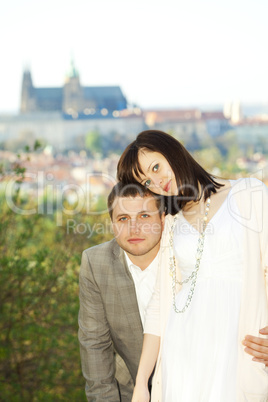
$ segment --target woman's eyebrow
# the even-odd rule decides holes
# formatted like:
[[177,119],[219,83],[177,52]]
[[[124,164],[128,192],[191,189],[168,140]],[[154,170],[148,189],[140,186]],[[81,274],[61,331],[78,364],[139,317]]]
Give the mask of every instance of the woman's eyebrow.
[[147,172],[149,172],[151,165],[152,165],[157,161],[153,160],[155,161],[152,161],[150,165],[148,167]]

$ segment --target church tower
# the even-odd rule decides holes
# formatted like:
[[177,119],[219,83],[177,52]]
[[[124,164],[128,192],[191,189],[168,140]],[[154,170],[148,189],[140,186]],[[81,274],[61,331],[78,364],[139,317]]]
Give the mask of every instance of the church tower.
[[71,115],[79,114],[83,109],[83,90],[80,84],[79,74],[75,67],[73,60],[72,59],[70,68],[66,78],[65,83],[63,89],[63,112],[67,114],[73,114]]
[[34,89],[32,82],[32,80],[31,73],[29,69],[26,69],[23,74],[22,86],[21,95],[21,105],[20,109],[21,113],[25,113],[30,112],[35,110],[35,106]]

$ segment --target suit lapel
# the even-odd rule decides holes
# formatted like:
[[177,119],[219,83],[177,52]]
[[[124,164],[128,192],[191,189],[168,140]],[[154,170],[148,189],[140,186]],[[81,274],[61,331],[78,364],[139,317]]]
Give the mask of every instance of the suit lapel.
[[115,242],[114,251],[113,268],[115,280],[117,285],[119,295],[121,299],[125,314],[130,326],[132,327],[133,331],[143,332],[143,329],[138,306],[135,288],[134,282],[126,262],[124,253],[122,249]]

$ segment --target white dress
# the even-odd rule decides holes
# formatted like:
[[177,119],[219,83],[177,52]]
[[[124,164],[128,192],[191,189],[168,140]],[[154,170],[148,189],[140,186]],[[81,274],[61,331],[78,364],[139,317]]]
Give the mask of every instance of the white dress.
[[[172,306],[170,313],[163,342],[162,361],[163,401],[168,402],[235,402],[238,331],[243,263],[241,227],[230,215],[228,211],[230,192],[225,201],[206,227],[205,243],[195,290],[192,301],[188,309],[183,313],[175,313]],[[199,233],[187,221],[180,212],[174,231],[174,251],[179,264],[183,280],[190,275],[195,265],[195,258]],[[179,309],[183,308],[188,294],[190,283],[184,285],[176,297],[176,304]]]

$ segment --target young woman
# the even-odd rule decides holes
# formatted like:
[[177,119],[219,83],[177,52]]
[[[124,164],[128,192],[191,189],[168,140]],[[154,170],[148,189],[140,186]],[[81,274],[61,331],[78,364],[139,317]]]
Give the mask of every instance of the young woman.
[[169,197],[168,209],[180,211],[174,215],[167,215],[161,244],[159,273],[156,288],[147,312],[143,349],[132,402],[149,402],[148,379],[156,363],[151,401],[180,402],[207,402],[268,401],[268,338],[258,334],[268,335],[267,273],[268,269],[268,188],[257,179],[224,180],[217,179],[203,169],[176,139],[162,131],[148,130],[139,134],[134,142],[127,147],[120,159],[118,166],[118,179],[125,184],[139,182],[156,193]]

